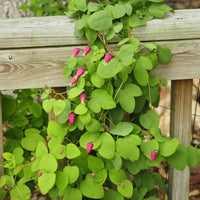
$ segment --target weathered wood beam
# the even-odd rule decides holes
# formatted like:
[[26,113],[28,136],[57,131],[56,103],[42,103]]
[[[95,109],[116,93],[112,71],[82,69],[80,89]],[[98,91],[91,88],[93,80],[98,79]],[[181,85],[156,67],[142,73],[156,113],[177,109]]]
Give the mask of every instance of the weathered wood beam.
[[[171,108],[170,131],[170,136],[173,137],[178,138],[181,144],[185,146],[189,146],[192,138],[191,135],[191,124],[192,118],[191,120],[192,112],[192,90],[193,80],[189,79],[191,80],[184,80],[172,81],[171,96]],[[175,170],[174,168],[170,167],[169,186],[169,200],[186,200],[190,197],[188,196],[189,192],[189,183],[190,171],[189,167],[187,167],[182,171]]]
[[[76,21],[65,16],[53,16],[51,17],[44,17],[22,18],[14,19],[0,20],[0,48],[11,48],[34,47],[55,46],[76,45],[87,44],[86,40],[80,39],[74,37],[74,22]],[[147,23],[147,26],[140,27],[134,28],[132,32],[135,37],[142,41],[157,41],[166,40],[189,39],[195,39],[200,38],[200,9],[189,9],[185,10],[176,10],[174,15],[170,13],[167,14],[165,19],[155,19]]]
[[[62,73],[63,68],[66,64],[67,58],[71,57],[72,51],[75,46],[69,46],[67,47],[59,47],[37,48],[20,49],[0,50],[0,90],[18,89],[29,88],[41,88],[47,85],[50,87],[60,87],[68,85],[65,78]],[[170,80],[191,79],[200,77],[200,69],[199,65],[200,61],[200,39],[198,40],[184,40],[159,42],[160,45],[167,45],[172,51],[172,61],[168,64],[160,64],[151,74],[156,76],[160,78],[164,77]],[[84,46],[78,46],[79,48],[84,49]],[[117,46],[112,46],[115,48]]]

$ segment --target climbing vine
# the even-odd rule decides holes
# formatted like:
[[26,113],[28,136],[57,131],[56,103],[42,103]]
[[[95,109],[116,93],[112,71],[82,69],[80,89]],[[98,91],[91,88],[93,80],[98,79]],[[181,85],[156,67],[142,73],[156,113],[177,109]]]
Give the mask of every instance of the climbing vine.
[[[147,21],[157,18],[164,18],[166,11],[174,12],[171,8],[164,4],[162,0],[106,0],[102,1],[68,0],[68,6],[65,13],[68,17],[76,17],[74,36],[87,39],[89,45],[74,48],[71,56],[63,69],[63,73],[69,86],[66,92],[58,93],[53,89],[47,87],[42,96],[43,101],[42,106],[47,113],[53,112],[57,117],[57,121],[48,121],[45,139],[41,135],[37,128],[29,128],[25,130],[25,134],[20,143],[22,150],[16,149],[3,154],[5,161],[4,166],[9,172],[0,178],[0,187],[4,187],[3,191],[9,191],[12,200],[19,199],[30,199],[31,192],[37,184],[42,194],[47,195],[49,199],[61,197],[65,200],[98,199],[107,200],[121,200],[125,199],[138,200],[156,200],[156,188],[168,192],[160,174],[150,171],[151,167],[157,166],[165,159],[170,165],[178,170],[183,170],[186,165],[193,168],[199,161],[199,150],[192,147],[185,147],[179,143],[178,139],[163,137],[159,128],[159,116],[153,109],[159,105],[159,91],[160,83],[166,85],[166,79],[159,79],[150,75],[150,71],[157,67],[159,62],[167,64],[171,59],[171,50],[167,47],[163,47],[155,43],[143,43],[132,35],[132,28],[145,25]],[[23,149],[32,156],[24,160]],[[52,93],[59,97],[63,97],[59,99],[52,97]]]

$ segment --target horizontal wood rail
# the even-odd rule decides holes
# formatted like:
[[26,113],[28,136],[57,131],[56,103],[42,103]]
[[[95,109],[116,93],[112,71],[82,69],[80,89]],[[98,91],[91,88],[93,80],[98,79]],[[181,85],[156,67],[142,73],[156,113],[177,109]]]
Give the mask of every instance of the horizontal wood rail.
[[[62,70],[66,63],[67,58],[71,55],[72,49],[76,46],[83,49],[87,41],[82,39],[75,38],[73,35],[74,27],[74,20],[64,16],[57,16],[53,17],[40,17],[0,20],[0,90],[31,88],[40,88],[46,85],[54,87],[58,87],[67,85],[66,81],[62,74]],[[174,15],[168,12],[166,19],[162,20],[156,19],[147,23],[147,26],[135,28],[133,31],[133,35],[144,42],[156,41],[161,45],[167,45],[172,51],[173,55],[171,63],[167,65],[160,64],[151,74],[155,75],[160,78],[165,77],[170,80],[190,79],[200,77],[200,69],[199,65],[200,61],[200,9],[194,10],[177,10]]]
[[[83,50],[87,41],[83,39],[78,39],[73,36],[75,20],[69,18],[65,16],[54,16],[56,17],[24,18],[16,19],[0,20],[0,90],[32,88],[41,88],[47,85],[51,87],[61,87],[69,85],[62,74],[62,70],[66,63],[67,58],[71,56],[72,51],[74,47],[78,47]],[[167,13],[165,20],[155,19],[147,23],[147,26],[135,28],[132,33],[135,37],[144,42],[148,42],[155,41],[159,44],[168,46],[172,52],[172,60],[168,65],[160,64],[156,69],[152,71],[152,75],[155,75],[160,78],[164,77],[172,81],[171,104],[171,136],[179,138],[180,142],[186,146],[190,144],[191,136],[191,128],[192,78],[200,78],[200,9],[192,10],[176,10],[175,14]],[[178,172],[172,169],[170,171],[169,196],[169,200],[184,200],[188,199],[189,183],[189,168],[185,168],[184,172]],[[0,110],[0,159],[2,162],[3,143],[1,127],[1,108]],[[116,37],[111,43],[116,49],[116,42],[120,40]],[[0,167],[0,175],[4,172]]]

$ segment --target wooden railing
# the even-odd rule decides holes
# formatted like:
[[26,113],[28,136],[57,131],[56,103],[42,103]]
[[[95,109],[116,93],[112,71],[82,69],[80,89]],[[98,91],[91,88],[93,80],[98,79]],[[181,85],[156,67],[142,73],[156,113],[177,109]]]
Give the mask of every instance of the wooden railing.
[[[20,89],[31,88],[41,88],[45,85],[52,87],[61,87],[69,85],[62,74],[62,70],[66,63],[67,58],[71,56],[71,52],[76,45],[83,50],[86,40],[76,38],[73,36],[74,28],[74,20],[70,19],[65,16],[57,16],[55,17],[25,18],[16,19],[0,20],[0,90]],[[170,132],[171,136],[176,137],[186,146],[190,144],[191,140],[191,115],[192,93],[192,79],[196,78],[200,78],[200,9],[194,9],[192,10],[177,10],[174,15],[169,13],[167,14],[166,19],[162,20],[155,19],[147,23],[147,26],[135,28],[133,31],[134,36],[144,42],[148,42],[155,41],[161,45],[165,45],[169,47],[173,53],[172,60],[169,64],[161,64],[151,73],[160,78],[164,77],[172,81],[171,100],[171,119]],[[180,172],[170,168],[169,200],[184,200],[188,199],[189,183],[189,168],[186,167],[185,170]],[[0,137],[0,156],[3,151],[3,135],[1,130]],[[114,46],[118,38],[115,38],[112,42]],[[0,130],[2,125],[1,115],[0,117]],[[1,155],[0,160],[3,160]]]

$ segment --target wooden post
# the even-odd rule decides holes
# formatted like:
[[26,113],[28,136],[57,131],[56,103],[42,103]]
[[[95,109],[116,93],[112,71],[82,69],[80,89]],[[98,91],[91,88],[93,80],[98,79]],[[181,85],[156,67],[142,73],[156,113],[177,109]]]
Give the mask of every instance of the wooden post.
[[[191,79],[187,80],[180,80],[172,81],[171,94],[171,108],[170,131],[170,137],[174,137],[179,139],[180,143],[186,146],[190,145],[191,141],[191,129],[192,101],[192,87],[193,81],[194,80]],[[169,183],[169,200],[186,200],[190,197],[188,197],[189,193],[189,183],[190,171],[189,167],[187,167],[182,171],[178,171],[171,167],[170,166]]]
[[[3,164],[4,160],[2,155],[3,153],[3,138],[2,123],[2,112],[1,97],[1,92],[0,94],[0,164],[1,165]],[[4,168],[1,166],[0,165],[0,176],[2,176],[4,173]]]

